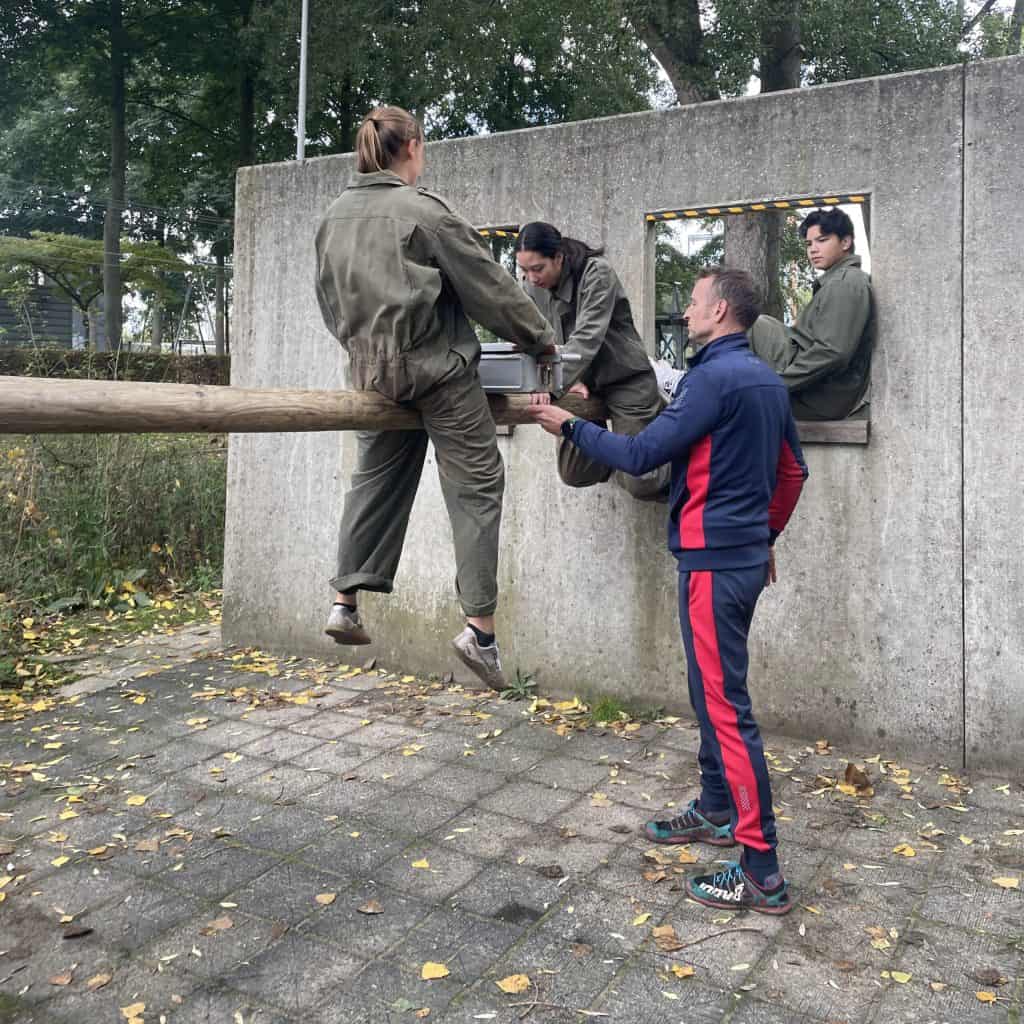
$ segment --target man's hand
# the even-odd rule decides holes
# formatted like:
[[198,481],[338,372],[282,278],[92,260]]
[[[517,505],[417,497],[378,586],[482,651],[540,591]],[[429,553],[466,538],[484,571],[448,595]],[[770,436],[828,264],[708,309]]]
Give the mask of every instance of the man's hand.
[[537,405],[531,404],[529,411],[530,417],[546,431],[556,436],[560,435],[562,424],[573,417],[571,413],[555,405]]
[[530,402],[531,406],[545,406],[550,404],[551,400],[551,396],[549,392],[545,391],[539,391],[537,392],[532,392],[531,395]]
[[567,394],[574,394],[579,396],[584,399],[589,399],[590,395],[589,389],[582,381],[578,381],[568,389]]
[[765,586],[769,586],[777,582],[778,578],[777,574],[775,552],[774,547],[769,547],[769,559],[767,567],[766,580]]

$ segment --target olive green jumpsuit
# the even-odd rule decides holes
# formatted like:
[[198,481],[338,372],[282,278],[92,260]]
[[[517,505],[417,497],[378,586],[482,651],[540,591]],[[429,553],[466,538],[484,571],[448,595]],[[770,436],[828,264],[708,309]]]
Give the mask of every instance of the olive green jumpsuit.
[[467,316],[529,353],[538,354],[554,343],[552,330],[507,271],[494,262],[473,226],[453,213],[441,198],[409,185],[390,171],[358,174],[328,210],[316,236],[317,293],[325,323],[349,354],[352,387],[373,390],[421,413],[424,430],[358,432],[358,463],[346,495],[339,540],[338,572],[330,583],[342,593],[360,589],[391,593],[429,441],[434,443],[439,475],[454,539],[457,590],[466,616],[493,615],[497,601],[497,565],[504,473],[490,410],[478,377],[479,343]]
[[[598,256],[588,258],[577,284],[566,261],[558,286],[550,290],[525,284],[526,289],[554,328],[557,344],[565,346],[565,352],[579,354],[581,361],[564,363],[564,391],[555,395],[557,399],[577,381],[582,381],[594,395],[604,400],[610,412],[613,432],[635,436],[665,408],[654,372],[633,321],[630,304],[620,280],[608,261]],[[583,488],[609,480],[613,470],[584,456],[574,444],[562,439],[558,452],[558,473],[565,484]],[[666,465],[638,478],[615,472],[616,483],[635,498],[654,501],[665,496],[670,470]]]

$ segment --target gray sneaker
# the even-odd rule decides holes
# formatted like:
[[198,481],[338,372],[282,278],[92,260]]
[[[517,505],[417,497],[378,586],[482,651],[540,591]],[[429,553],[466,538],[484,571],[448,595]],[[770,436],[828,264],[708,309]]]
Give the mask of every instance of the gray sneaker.
[[487,685],[496,691],[506,687],[506,680],[501,667],[499,647],[496,641],[492,647],[481,647],[472,628],[468,624],[463,631],[452,640],[452,646],[462,662]]
[[357,611],[353,611],[341,604],[335,603],[332,607],[325,629],[325,633],[334,639],[336,643],[344,645],[366,645],[373,642],[361,622]]

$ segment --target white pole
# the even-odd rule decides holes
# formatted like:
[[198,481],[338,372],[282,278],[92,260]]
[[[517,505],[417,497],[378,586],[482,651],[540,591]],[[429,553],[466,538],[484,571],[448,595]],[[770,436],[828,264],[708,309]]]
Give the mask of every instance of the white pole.
[[307,69],[308,4],[308,0],[302,0],[301,29],[300,56],[299,89],[297,125],[297,146],[296,159],[300,161],[304,160],[305,148],[306,113]]

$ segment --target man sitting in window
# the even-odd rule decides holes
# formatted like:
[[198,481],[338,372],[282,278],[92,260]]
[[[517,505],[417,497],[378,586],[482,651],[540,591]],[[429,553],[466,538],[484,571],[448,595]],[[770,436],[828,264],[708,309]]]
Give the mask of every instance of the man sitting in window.
[[876,329],[874,300],[869,276],[860,269],[862,259],[854,253],[854,228],[849,215],[838,209],[828,208],[811,212],[802,222],[798,231],[805,240],[810,264],[822,274],[813,284],[813,297],[794,325],[788,327],[772,317],[760,316],[750,332],[751,349],[778,372],[789,391],[794,417],[799,420],[836,420],[845,418],[867,405],[870,379],[870,362]]

